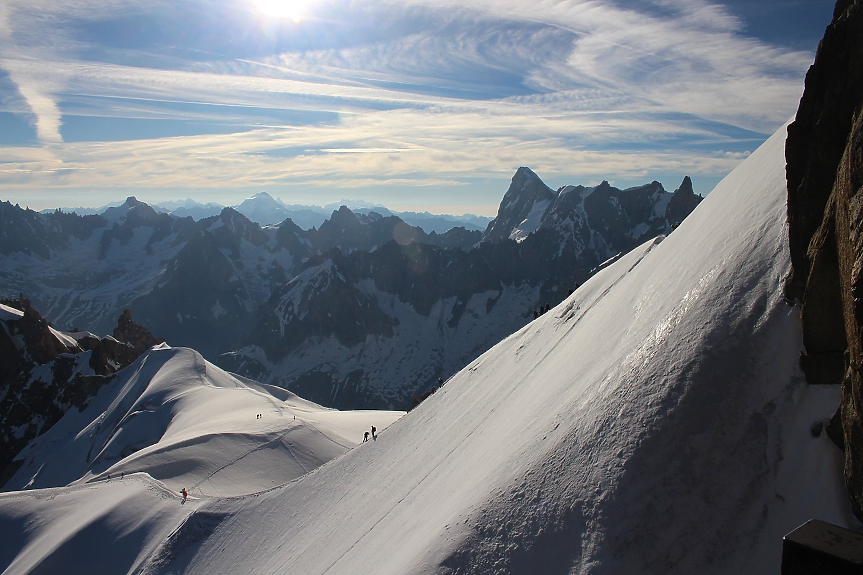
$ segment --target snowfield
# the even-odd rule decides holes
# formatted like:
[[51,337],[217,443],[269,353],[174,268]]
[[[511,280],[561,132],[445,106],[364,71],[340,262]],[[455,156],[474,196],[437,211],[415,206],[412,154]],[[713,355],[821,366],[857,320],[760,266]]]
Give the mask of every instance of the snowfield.
[[[825,434],[813,438],[811,424],[829,419],[839,403],[839,387],[808,387],[797,365],[802,343],[798,309],[783,302],[782,283],[790,268],[787,244],[784,127],[727,177],[670,236],[646,243],[598,273],[561,304],[482,355],[416,409],[388,426],[376,441],[360,444],[295,480],[266,490],[265,480],[284,481],[291,459],[292,428],[292,413],[337,444],[336,426],[357,443],[356,429],[335,420],[339,412],[302,411],[300,399],[288,397],[281,406],[273,396],[206,366],[207,394],[184,380],[204,377],[192,351],[158,350],[136,366],[140,374],[161,364],[144,393],[117,393],[90,408],[106,415],[81,428],[82,414],[71,414],[31,448],[33,465],[18,480],[81,477],[69,486],[0,494],[0,566],[9,573],[62,572],[384,574],[447,573],[775,573],[779,570],[782,536],[811,517],[856,527],[841,481],[841,454]],[[223,473],[211,459],[245,432],[272,443],[247,443],[254,462]],[[197,481],[201,491],[183,505],[175,490]],[[154,429],[163,437],[123,459],[121,447],[151,441]],[[182,367],[158,377],[173,361],[157,359],[172,352]],[[87,442],[94,447],[92,464],[82,460]],[[230,393],[238,383],[251,390],[245,395]],[[138,426],[135,417],[149,418],[154,423]]]
[[364,411],[342,412],[308,402],[283,389],[238,378],[205,361],[195,350],[168,347],[164,344],[145,353],[102,390],[83,412],[73,409],[47,432],[35,440],[15,458],[26,460],[4,489],[30,489],[107,481],[142,472],[178,491],[184,486],[192,496],[231,496],[256,492],[289,482],[334,458],[362,441],[363,433],[375,425],[381,430],[401,416],[403,412]]

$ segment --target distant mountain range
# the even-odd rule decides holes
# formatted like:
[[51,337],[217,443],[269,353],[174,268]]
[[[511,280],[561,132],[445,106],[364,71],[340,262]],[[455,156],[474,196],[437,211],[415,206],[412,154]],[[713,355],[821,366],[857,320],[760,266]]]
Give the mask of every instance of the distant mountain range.
[[[232,207],[252,221],[262,226],[279,224],[287,219],[291,219],[300,228],[306,230],[320,227],[332,212],[344,205],[356,213],[366,215],[373,212],[386,216],[397,216],[410,225],[422,228],[425,232],[442,234],[455,227],[462,227],[468,230],[483,231],[493,218],[471,214],[457,216],[432,214],[428,212],[394,212],[385,207],[358,200],[345,200],[323,206],[289,205],[265,192],[260,192]],[[219,215],[226,206],[210,202],[203,204],[188,198],[184,200],[169,201],[151,205],[155,211],[181,217],[190,217],[197,221]],[[123,202],[118,202],[98,208],[58,208],[61,212],[83,215],[99,215],[112,208],[122,206]],[[41,212],[47,215],[56,209],[48,209]]]
[[673,194],[656,182],[621,191],[604,182],[595,187],[567,186],[554,192],[526,167],[518,169],[496,215],[484,232],[458,227],[441,234],[410,225],[398,216],[341,207],[316,228],[305,230],[290,219],[263,227],[231,207],[201,220],[160,212],[133,198],[98,215],[81,216],[58,211],[42,214],[0,202],[0,233],[9,240],[0,244],[0,259],[5,273],[0,281],[0,295],[16,299],[22,292],[53,324],[67,330],[81,327],[106,334],[124,309],[129,308],[136,320],[172,345],[190,346],[218,365],[244,376],[284,387],[321,404],[343,408],[404,408],[549,306],[556,304],[607,262],[657,236],[669,233],[700,201],[687,177]]

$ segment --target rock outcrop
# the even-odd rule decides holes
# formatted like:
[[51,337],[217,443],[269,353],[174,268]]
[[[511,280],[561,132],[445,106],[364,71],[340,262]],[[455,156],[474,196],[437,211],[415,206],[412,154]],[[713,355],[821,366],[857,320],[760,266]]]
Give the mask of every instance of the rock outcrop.
[[152,347],[165,342],[164,339],[153,336],[148,329],[135,323],[132,319],[131,313],[127,308],[118,319],[118,325],[113,332],[113,336],[116,340],[131,345],[137,353],[136,357]]
[[802,302],[801,311],[805,352],[801,359],[801,366],[810,384],[842,384],[841,424],[845,455],[845,479],[858,516],[863,517],[863,193],[863,30],[863,0],[838,0],[832,21],[819,45],[815,61],[806,76],[805,90],[794,122],[789,126],[786,149],[788,192],[789,240],[793,269],[786,284],[786,295],[791,302]]
[[68,333],[58,332],[32,307],[29,300],[22,297],[17,301],[4,301],[0,307],[0,487],[18,468],[13,459],[32,439],[48,430],[71,408],[84,409],[93,395],[112,378],[114,373],[129,365],[150,347],[163,341],[152,336],[148,330],[134,323],[128,310],[121,316],[113,337],[100,338],[89,332],[76,331]]

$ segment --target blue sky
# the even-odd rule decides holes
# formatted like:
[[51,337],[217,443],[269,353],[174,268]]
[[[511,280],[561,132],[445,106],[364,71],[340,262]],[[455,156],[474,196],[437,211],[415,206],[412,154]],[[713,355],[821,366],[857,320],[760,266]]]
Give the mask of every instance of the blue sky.
[[671,191],[689,174],[698,193],[705,193],[796,112],[805,74],[834,7],[830,0],[616,0],[3,0],[0,10],[0,199],[39,209],[61,206],[99,206],[132,194],[149,203],[188,197],[232,206],[262,190],[291,203],[322,205],[348,197],[378,202],[393,209],[493,215],[517,167],[528,165],[551,187],[608,181],[622,188],[658,179]]

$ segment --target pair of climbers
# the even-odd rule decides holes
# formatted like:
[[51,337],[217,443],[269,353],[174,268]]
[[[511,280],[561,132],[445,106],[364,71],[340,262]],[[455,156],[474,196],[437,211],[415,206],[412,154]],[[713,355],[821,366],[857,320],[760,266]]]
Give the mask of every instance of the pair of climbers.
[[370,434],[372,438],[372,439],[376,441],[376,428],[375,426],[371,426],[371,435],[369,431],[364,432],[364,437],[363,442],[367,442],[369,439]]

